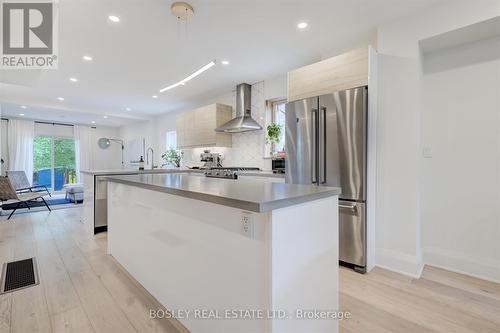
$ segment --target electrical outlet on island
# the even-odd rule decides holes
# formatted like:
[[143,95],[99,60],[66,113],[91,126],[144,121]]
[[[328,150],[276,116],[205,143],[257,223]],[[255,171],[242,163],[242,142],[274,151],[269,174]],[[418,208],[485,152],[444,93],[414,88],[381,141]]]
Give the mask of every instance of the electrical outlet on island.
[[253,238],[254,234],[254,229],[253,214],[247,212],[243,212],[241,218],[241,222],[242,234],[246,236],[246,237]]

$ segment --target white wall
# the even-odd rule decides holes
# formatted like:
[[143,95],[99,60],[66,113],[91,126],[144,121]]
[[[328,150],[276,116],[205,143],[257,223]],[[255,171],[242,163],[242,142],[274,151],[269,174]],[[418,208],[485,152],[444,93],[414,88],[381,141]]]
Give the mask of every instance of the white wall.
[[[423,107],[422,112],[422,143],[431,154],[423,160],[422,178],[423,178],[421,207],[422,215],[422,244],[426,263],[500,281],[500,37],[466,45],[424,57],[426,73],[423,77],[422,84]],[[489,54],[488,58],[497,60],[482,61]]]
[[379,100],[377,120],[377,189],[376,199],[377,203],[376,214],[376,265],[397,270],[412,275],[419,275],[419,243],[416,236],[418,232],[418,164],[417,156],[419,135],[418,130],[418,99],[413,92],[418,88],[416,60],[395,57],[379,54]]
[[34,132],[35,136],[46,136],[67,137],[73,137],[73,126],[58,125],[42,123],[35,123],[34,126]]
[[[145,139],[145,151],[150,147],[152,147],[157,156],[160,151],[157,146],[157,139],[156,135],[157,131],[157,121],[137,121],[132,125],[124,126],[119,128],[118,135],[124,142],[125,147],[125,151],[127,151],[127,147],[129,142],[134,140],[141,139]],[[128,162],[125,156],[125,167],[131,167]],[[146,156],[143,156],[144,160],[146,159]],[[155,160],[158,161],[158,160],[156,155]],[[137,156],[137,160],[141,157]]]
[[370,46],[377,50],[377,29],[373,29],[375,30],[368,31],[364,33],[359,35],[355,39],[348,40],[341,44],[332,45],[327,51],[322,53],[320,60],[324,60],[352,50],[354,49],[367,47]]
[[[199,162],[199,156],[203,149],[210,149],[214,152],[218,152],[222,153],[224,158],[223,165],[228,166],[252,166],[267,170],[271,169],[271,163],[270,159],[264,159],[265,153],[264,147],[265,143],[265,130],[253,132],[233,134],[233,144],[231,148],[222,148],[218,147],[189,149],[183,149],[184,154],[183,163],[188,163],[192,161]],[[153,118],[151,121],[139,122],[133,125],[121,127],[119,133],[121,138],[127,141],[133,139],[144,137],[146,141],[146,147],[152,147],[155,151],[155,163],[161,166],[161,154],[166,150],[165,141],[165,135],[167,131],[175,130],[175,117],[179,112],[190,111],[188,110],[181,110],[176,112],[171,112],[161,116]],[[286,74],[275,78],[256,83],[252,85],[252,117],[265,128],[266,111],[265,102],[268,100],[286,97]],[[199,106],[206,105],[213,103],[220,103],[229,105],[233,107],[233,117],[235,113],[235,100],[236,102],[235,90],[207,100]]]
[[112,127],[98,127],[93,129],[92,136],[92,141],[93,169],[116,169],[121,168],[121,147],[119,143],[112,142],[109,148],[105,150],[99,148],[97,144],[98,139],[103,137],[108,138],[119,138],[119,129]]
[[481,0],[477,1],[457,0],[427,9],[421,13],[381,26],[378,31],[377,39],[380,65],[379,72],[379,97],[377,151],[377,196],[376,259],[377,265],[390,268],[414,276],[419,276],[423,264],[421,246],[421,202],[427,200],[420,188],[424,176],[422,172],[421,138],[423,130],[421,123],[422,111],[421,101],[422,94],[421,90],[422,73],[420,61],[419,40],[462,27],[500,15],[500,2],[496,0]]

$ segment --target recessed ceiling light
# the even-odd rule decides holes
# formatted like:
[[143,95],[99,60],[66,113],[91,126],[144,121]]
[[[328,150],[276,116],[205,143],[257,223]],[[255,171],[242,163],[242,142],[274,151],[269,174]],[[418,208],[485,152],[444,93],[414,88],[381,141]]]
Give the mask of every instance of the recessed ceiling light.
[[56,98],[60,101],[64,101],[64,99],[65,98],[61,97]]
[[296,26],[300,29],[304,29],[308,27],[308,23],[306,22],[301,22]]
[[153,98],[155,99],[159,97],[156,95],[152,95],[152,99]]
[[78,82],[78,79],[73,77],[72,77],[68,79],[72,82]]
[[185,85],[187,82],[201,74],[212,67],[216,64],[215,60],[209,63],[187,77],[180,81],[171,85],[161,89],[160,92],[161,93],[174,88],[181,85]]
[[24,113],[20,113],[19,116],[25,116],[25,114]]
[[85,55],[83,56],[83,60],[88,61],[92,61],[93,59],[91,56]]
[[103,118],[106,119],[109,117],[106,115],[104,115]]
[[128,108],[127,106],[126,111],[131,111],[132,110],[129,106]]
[[111,22],[118,23],[120,20],[121,19],[117,16],[113,15],[109,15],[108,18]]
[[228,65],[229,63],[230,62],[226,60],[222,60],[221,63],[224,65]]
[[27,106],[23,105],[21,106],[20,107],[20,108],[25,109],[27,109]]
[[90,123],[94,124],[97,122],[93,121]]

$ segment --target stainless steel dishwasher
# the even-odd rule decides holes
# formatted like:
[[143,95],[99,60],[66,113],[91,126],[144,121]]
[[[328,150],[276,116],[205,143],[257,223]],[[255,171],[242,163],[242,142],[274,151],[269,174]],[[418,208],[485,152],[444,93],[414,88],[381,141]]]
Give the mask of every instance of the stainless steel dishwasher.
[[103,178],[107,176],[95,176],[94,179],[95,183],[94,202],[94,232],[96,233],[107,230],[107,181]]

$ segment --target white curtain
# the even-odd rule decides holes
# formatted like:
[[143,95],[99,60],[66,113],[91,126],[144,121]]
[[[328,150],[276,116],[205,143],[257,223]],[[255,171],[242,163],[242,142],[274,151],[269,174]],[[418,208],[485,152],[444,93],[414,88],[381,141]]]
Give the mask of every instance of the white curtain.
[[76,125],[72,128],[74,128],[75,154],[77,182],[81,184],[81,179],[80,170],[89,170],[93,169],[93,160],[91,143],[92,141],[92,129],[89,127]]
[[16,171],[25,171],[27,177],[31,185],[33,178],[33,152],[34,130],[34,121],[27,120],[9,119],[8,126],[8,138],[9,170]]

